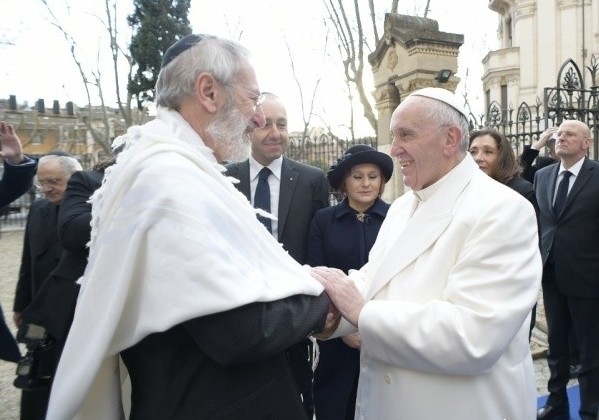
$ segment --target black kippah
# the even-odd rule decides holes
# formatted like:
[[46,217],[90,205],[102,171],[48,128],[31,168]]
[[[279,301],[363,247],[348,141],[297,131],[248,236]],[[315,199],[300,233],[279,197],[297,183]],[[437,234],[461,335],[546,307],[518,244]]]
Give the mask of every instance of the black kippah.
[[180,54],[189,48],[201,41],[208,38],[209,36],[202,34],[191,34],[184,37],[170,46],[166,51],[162,59],[161,68],[163,68],[167,65]]

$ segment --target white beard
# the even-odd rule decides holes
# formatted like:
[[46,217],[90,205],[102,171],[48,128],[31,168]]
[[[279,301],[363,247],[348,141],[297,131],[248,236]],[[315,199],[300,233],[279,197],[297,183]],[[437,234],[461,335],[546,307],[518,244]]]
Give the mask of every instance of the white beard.
[[247,136],[248,127],[251,127],[251,122],[242,113],[238,108],[233,105],[233,101],[230,97],[223,109],[219,112],[214,121],[207,127],[207,131],[212,137],[220,153],[223,160],[232,162],[244,160],[249,156],[249,140]]

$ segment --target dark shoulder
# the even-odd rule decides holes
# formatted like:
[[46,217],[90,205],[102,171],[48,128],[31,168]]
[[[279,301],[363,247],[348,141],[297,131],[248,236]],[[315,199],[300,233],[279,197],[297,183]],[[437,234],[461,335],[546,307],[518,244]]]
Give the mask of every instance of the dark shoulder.
[[44,208],[46,208],[54,205],[44,198],[40,198],[33,201],[30,206],[30,211],[33,210],[38,210]]
[[225,168],[227,169],[227,173],[231,173],[236,172],[242,169],[244,166],[249,164],[249,160],[247,159],[239,162],[226,163]]
[[515,176],[507,182],[507,186],[511,188],[516,189],[516,187],[525,188],[532,188],[532,182],[530,182],[519,176]]
[[586,164],[590,166],[589,167],[595,168],[595,169],[599,168],[599,163],[598,161],[587,158],[586,160]]
[[559,162],[554,162],[554,163],[543,167],[538,169],[536,172],[536,176],[538,177],[541,176],[548,176],[551,172],[556,166],[557,165],[559,165]]
[[297,170],[297,171],[314,176],[321,177],[325,177],[324,171],[321,169],[289,158],[283,157],[283,165],[287,165],[288,168]]
[[542,156],[538,156],[537,159],[537,168],[540,169],[553,164],[556,163],[556,160],[550,157]]
[[370,211],[371,212],[377,214],[378,214],[384,218],[385,218],[389,209],[391,205],[385,201],[378,197]]
[[341,203],[336,205],[322,208],[317,210],[314,215],[314,218],[321,219],[327,219],[333,217],[340,208]]
[[89,187],[94,189],[98,188],[101,184],[103,177],[104,173],[99,171],[93,170],[87,171],[78,171],[72,174],[69,180],[69,185],[83,184]]
[[507,186],[508,186],[513,189],[518,191],[523,190],[532,190],[534,185],[530,182],[521,177],[514,177],[507,182]]

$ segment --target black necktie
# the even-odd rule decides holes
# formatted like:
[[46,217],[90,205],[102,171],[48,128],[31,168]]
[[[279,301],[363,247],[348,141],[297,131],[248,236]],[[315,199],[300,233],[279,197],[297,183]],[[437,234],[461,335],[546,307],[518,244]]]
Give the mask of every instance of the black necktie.
[[565,171],[557,189],[557,192],[553,208],[555,217],[559,217],[565,203],[568,193],[569,182],[569,178],[572,174],[571,172]]
[[[270,190],[268,180],[268,178],[271,173],[270,169],[268,167],[264,167],[259,173],[259,177],[257,186],[255,191],[254,200],[254,207],[262,209],[270,213]],[[268,231],[272,233],[271,219],[265,218],[258,215],[258,219],[264,224]]]

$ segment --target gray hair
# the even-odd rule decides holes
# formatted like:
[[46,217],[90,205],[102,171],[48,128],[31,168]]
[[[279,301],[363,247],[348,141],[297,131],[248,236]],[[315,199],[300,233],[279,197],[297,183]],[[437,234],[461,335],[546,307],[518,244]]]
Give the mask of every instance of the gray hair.
[[50,161],[56,160],[64,171],[66,175],[71,176],[74,172],[81,171],[82,167],[80,163],[74,158],[70,156],[67,156],[50,154],[41,157],[38,162],[38,166]]
[[460,145],[460,152],[466,153],[469,147],[469,124],[466,118],[461,113],[451,106],[442,101],[436,100],[428,97],[430,105],[425,112],[426,117],[434,121],[440,125],[454,125],[459,127],[462,132],[462,137]]
[[158,106],[163,106],[177,111],[183,98],[194,94],[194,85],[199,74],[206,72],[212,74],[216,80],[226,85],[239,70],[244,59],[248,59],[250,54],[246,48],[236,42],[212,36],[208,36],[196,44],[182,52],[160,71],[156,85],[156,102]]

